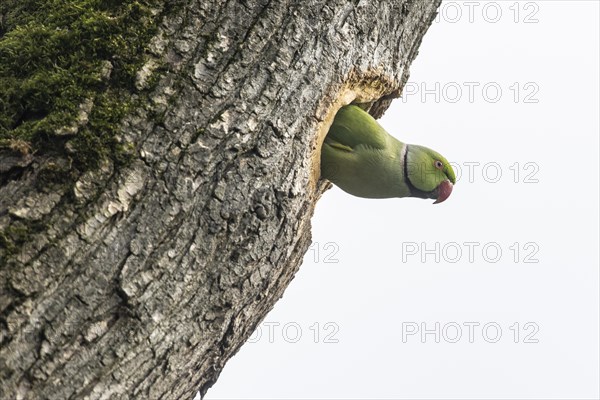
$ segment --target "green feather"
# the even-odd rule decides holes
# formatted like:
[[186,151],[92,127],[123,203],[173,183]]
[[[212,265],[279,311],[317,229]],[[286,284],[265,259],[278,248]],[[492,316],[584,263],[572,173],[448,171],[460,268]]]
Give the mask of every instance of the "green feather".
[[325,140],[328,144],[337,143],[349,148],[354,149],[358,147],[368,147],[383,150],[389,145],[389,135],[370,115],[359,107],[354,105],[349,105],[340,109],[336,115],[333,123]]

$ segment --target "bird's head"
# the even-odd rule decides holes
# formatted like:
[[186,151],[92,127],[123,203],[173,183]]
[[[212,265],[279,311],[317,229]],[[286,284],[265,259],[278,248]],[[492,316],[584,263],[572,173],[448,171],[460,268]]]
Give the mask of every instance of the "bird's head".
[[451,193],[456,180],[454,171],[448,161],[440,154],[426,147],[415,145],[407,145],[405,161],[405,175],[413,197],[437,199],[434,204],[443,202],[449,197]]

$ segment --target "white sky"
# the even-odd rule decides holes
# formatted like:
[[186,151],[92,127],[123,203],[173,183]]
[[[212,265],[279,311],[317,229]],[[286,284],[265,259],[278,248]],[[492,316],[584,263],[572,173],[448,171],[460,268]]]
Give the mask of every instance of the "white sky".
[[[461,177],[448,201],[438,206],[421,199],[370,200],[355,198],[334,187],[321,199],[312,222],[314,243],[293,283],[253,337],[227,365],[206,399],[389,398],[599,398],[599,261],[598,257],[599,185],[599,2],[591,1],[498,2],[477,2],[470,23],[468,2],[445,2],[440,20],[429,29],[413,67],[407,89],[415,93],[394,102],[380,123],[400,140],[434,148],[460,167]],[[497,9],[502,11],[498,22],[492,23]],[[458,9],[463,16],[453,23]],[[423,84],[430,92],[423,99]],[[456,102],[458,87],[463,94]],[[422,337],[423,327],[431,332]],[[498,87],[502,92],[494,103]]]

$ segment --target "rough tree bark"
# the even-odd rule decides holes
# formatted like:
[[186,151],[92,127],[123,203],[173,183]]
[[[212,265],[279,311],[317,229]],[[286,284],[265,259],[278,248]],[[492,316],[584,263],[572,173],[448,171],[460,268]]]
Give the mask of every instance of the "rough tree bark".
[[355,1],[325,1],[253,0],[225,1],[187,0],[163,16],[137,77],[136,91],[146,88],[151,75],[156,83],[149,94],[122,120],[119,140],[134,145],[134,158],[122,167],[103,159],[100,167],[81,174],[72,188],[47,190],[36,183],[43,166],[51,161],[43,156],[2,155],[5,169],[0,169],[0,228],[6,228],[17,222],[36,222],[37,230],[14,252],[5,254],[0,270],[0,399],[132,398],[191,399],[198,390],[204,395],[224,367],[279,298],[295,274],[310,243],[310,217],[326,183],[319,180],[319,146],[338,107],[351,102],[366,103],[373,115],[380,116],[401,90],[408,77],[408,69],[441,0]]

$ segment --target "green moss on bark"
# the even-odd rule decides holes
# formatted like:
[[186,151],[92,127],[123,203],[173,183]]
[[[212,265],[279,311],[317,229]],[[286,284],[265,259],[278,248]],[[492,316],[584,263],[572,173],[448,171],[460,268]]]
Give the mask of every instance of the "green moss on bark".
[[[0,146],[9,147],[17,142],[29,144],[33,151],[57,150],[53,141],[65,142],[63,137],[73,135],[73,151],[71,155],[78,167],[86,168],[95,165],[103,156],[119,156],[118,144],[114,139],[118,124],[131,105],[129,96],[134,89],[135,75],[144,61],[144,51],[156,28],[154,7],[157,3],[153,0],[140,1],[58,0],[3,0],[0,6]],[[87,101],[93,104],[86,124],[81,124],[81,106]],[[70,127],[75,127],[72,133],[64,130]]]

